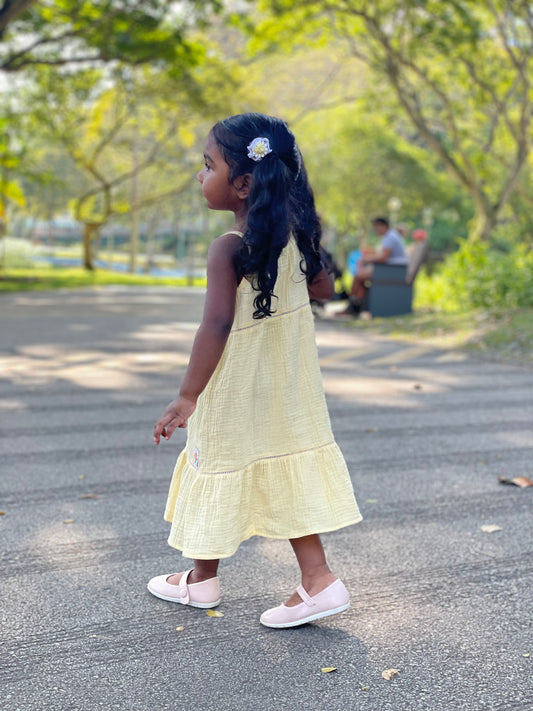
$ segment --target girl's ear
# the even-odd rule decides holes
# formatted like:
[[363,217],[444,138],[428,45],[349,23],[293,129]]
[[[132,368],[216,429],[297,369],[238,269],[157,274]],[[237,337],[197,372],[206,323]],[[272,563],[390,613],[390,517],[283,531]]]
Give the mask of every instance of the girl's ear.
[[249,172],[245,174],[237,177],[232,181],[233,185],[237,192],[239,198],[243,199],[247,198],[250,192],[252,181],[252,176]]

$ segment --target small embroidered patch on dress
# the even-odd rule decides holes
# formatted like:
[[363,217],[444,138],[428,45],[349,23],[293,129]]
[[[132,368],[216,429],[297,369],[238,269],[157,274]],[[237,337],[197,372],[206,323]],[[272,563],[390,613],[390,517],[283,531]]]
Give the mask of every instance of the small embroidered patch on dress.
[[194,449],[193,458],[193,464],[196,469],[198,469],[199,463],[199,449],[197,448]]

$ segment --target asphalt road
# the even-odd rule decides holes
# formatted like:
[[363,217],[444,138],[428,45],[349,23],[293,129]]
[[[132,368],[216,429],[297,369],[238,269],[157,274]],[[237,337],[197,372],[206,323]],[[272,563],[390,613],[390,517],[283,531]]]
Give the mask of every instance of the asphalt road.
[[[202,292],[193,290],[109,288],[87,291],[0,295],[1,621],[0,708],[12,711],[91,711],[95,709],[202,711],[525,711],[533,710],[533,490],[498,484],[498,477],[533,476],[533,370],[364,334],[331,320],[317,323],[317,337],[333,428],[347,459],[365,521],[324,537],[330,563],[352,592],[352,606],[348,612],[295,630],[277,631],[260,627],[259,614],[287,597],[298,581],[296,567],[287,542],[253,538],[221,566],[224,618],[154,599],[145,589],[149,577],[184,568],[179,555],[166,545],[168,526],[161,518],[174,461],[185,440],[183,431],[157,449],[151,439],[153,423],[177,389],[201,312]],[[399,669],[397,677],[385,681],[383,670]],[[490,534],[480,529],[486,524],[500,527]]]

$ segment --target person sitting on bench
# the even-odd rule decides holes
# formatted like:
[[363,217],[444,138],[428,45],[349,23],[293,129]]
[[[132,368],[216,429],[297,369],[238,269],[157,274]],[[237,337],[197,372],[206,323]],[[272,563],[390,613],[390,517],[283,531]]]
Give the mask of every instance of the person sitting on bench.
[[372,277],[374,263],[381,263],[395,265],[404,265],[408,263],[408,256],[406,252],[403,239],[399,232],[390,227],[389,221],[383,217],[376,217],[372,222],[373,231],[382,239],[379,251],[368,247],[362,249],[363,255],[358,264],[357,270],[354,276],[349,296],[349,305],[345,313],[359,313],[366,298],[369,283]]

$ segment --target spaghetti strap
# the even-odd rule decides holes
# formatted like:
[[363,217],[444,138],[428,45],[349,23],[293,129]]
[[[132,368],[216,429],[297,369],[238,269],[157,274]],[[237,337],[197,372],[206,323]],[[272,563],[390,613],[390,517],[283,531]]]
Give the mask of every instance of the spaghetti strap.
[[244,233],[235,230],[231,230],[226,232],[221,236],[224,236],[234,234],[242,238],[244,237]]

